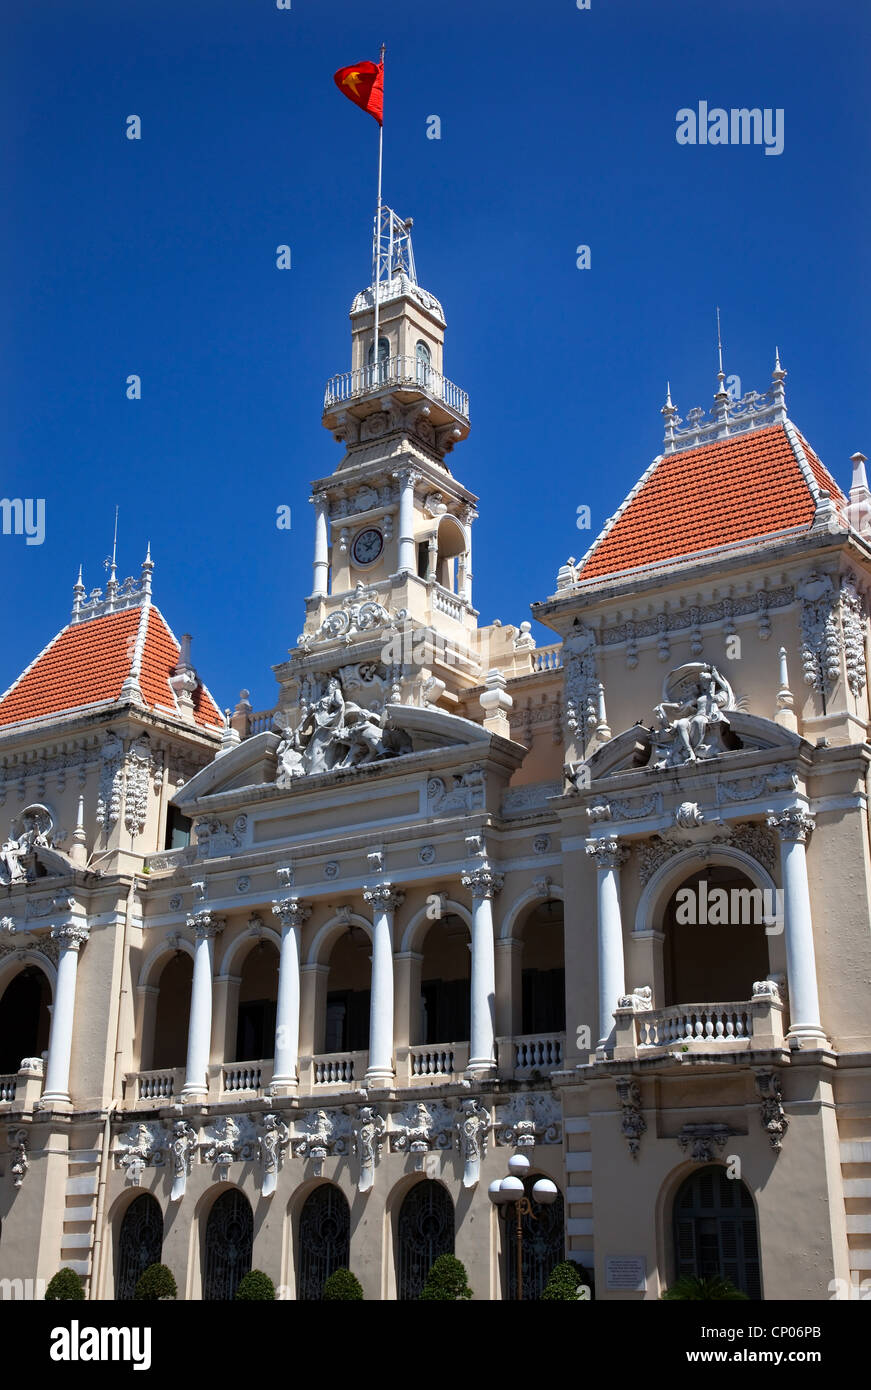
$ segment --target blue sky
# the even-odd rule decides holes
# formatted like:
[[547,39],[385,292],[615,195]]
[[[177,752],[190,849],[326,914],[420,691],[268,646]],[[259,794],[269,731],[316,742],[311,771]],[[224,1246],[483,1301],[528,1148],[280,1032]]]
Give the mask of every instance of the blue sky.
[[[324,381],[349,365],[348,305],[369,278],[378,127],[335,90],[333,70],[387,48],[384,198],[413,219],[418,277],[446,306],[446,374],[470,392],[473,433],[450,457],[452,469],[482,499],[475,531],[475,597],[483,621],[520,622],[554,587],[556,568],[590,540],[575,528],[578,505],[591,505],[594,527],[610,514],[659,448],[666,377],[680,411],[711,401],[716,368],[714,306],[721,305],[727,371],[764,391],[780,343],[790,412],[844,486],[855,449],[871,453],[866,337],[869,132],[866,97],[871,11],[856,0],[734,0],[727,8],[686,0],[592,0],[589,12],[569,0],[441,0],[437,7],[373,0],[296,0],[283,12],[270,0],[5,0],[0,57],[0,278],[0,417],[4,495],[46,499],[46,539],[40,547],[0,535],[0,569],[8,612],[0,658],[2,690],[66,620],[79,560],[89,588],[103,583],[115,504],[120,504],[119,574],[137,573],[148,538],[155,558],[155,598],[177,632],[192,631],[194,662],[223,706],[248,686],[256,709],[274,702],[273,673],[300,631],[311,580],[312,526],[308,483],[336,467],[342,452],[320,425]],[[698,104],[783,108],[784,152],[771,158],[759,147],[678,146],[675,113]],[[292,270],[275,269],[275,247],[292,246]],[[291,532],[274,527],[277,505],[292,506]],[[128,374],[142,376],[142,400],[125,399]],[[141,116],[142,140],[125,138],[127,115]],[[442,140],[426,139],[428,115],[441,116]],[[591,246],[591,269],[576,269],[578,244]]]

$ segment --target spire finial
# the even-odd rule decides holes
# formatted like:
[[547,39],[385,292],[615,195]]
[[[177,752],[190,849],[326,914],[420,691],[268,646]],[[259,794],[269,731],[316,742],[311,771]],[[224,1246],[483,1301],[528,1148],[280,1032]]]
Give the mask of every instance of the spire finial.
[[83,576],[82,565],[80,564],[78,573],[78,577],[73,589],[73,605],[71,618],[73,622],[77,622],[80,616],[82,604],[85,597],[86,591],[83,582]]
[[154,567],[151,557],[150,544],[150,540],[147,544],[147,553],[141,569],[141,585],[143,594],[146,599],[150,599],[151,594],[152,574]]
[[666,401],[661,411],[665,424],[664,442],[665,452],[674,452],[674,437],[675,421],[677,417],[677,411],[672,402],[670,391],[670,382],[667,382],[667,390]]
[[717,305],[716,310],[718,345],[719,377],[724,378],[723,367],[723,357],[721,333],[720,311]]
[[109,576],[106,587],[106,598],[110,603],[117,595],[116,563],[119,507],[116,503],[113,539],[113,547],[111,557],[104,560],[104,567],[108,572]]

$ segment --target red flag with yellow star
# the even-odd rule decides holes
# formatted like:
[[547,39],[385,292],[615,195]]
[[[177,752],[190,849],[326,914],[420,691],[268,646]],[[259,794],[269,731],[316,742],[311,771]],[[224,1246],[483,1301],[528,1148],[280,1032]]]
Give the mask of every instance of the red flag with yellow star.
[[334,75],[334,80],[339,89],[353,102],[374,117],[380,126],[383,125],[383,61],[377,64],[369,61],[365,61],[346,67],[340,68]]

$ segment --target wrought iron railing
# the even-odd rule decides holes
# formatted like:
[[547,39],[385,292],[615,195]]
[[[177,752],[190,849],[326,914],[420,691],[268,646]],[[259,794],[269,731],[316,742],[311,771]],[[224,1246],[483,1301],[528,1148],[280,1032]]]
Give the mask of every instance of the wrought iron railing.
[[384,359],[376,367],[372,365],[336,375],[329,380],[325,389],[324,410],[329,409],[341,403],[365,396],[388,385],[420,389],[433,398],[442,402],[450,409],[465,419],[469,418],[468,393],[451,382],[439,372],[416,357],[399,355]]

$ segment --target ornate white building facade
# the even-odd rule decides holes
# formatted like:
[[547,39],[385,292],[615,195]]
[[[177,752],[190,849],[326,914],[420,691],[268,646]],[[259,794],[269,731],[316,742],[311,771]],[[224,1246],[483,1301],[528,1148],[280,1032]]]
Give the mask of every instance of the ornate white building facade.
[[480,627],[472,599],[472,533],[478,499],[453,475],[453,451],[469,432],[468,398],[443,375],[444,312],[416,280],[408,226],[391,215],[375,365],[372,286],[353,301],[351,370],[327,384],[323,423],[346,450],[334,473],[314,483],[314,579],[298,644],[278,667],[275,710],[220,712],[153,601],[150,555],[140,577],[88,595],[79,579],[70,622],[0,699],[0,799],[11,826],[0,859],[0,1278],[43,1279],[71,1264],[94,1299],[129,1298],[142,1267],[159,1258],[173,1269],[181,1298],[229,1298],[247,1267],[265,1269],[287,1298],[317,1299],[331,1269],[348,1264],[371,1299],[415,1298],[434,1256],[452,1250],[464,1261],[477,1299],[515,1295],[514,1242],[487,1194],[516,1151],[559,1187],[559,1201],[525,1216],[524,1295],[535,1296],[553,1265],[566,1256],[594,1271],[597,1298],[655,1299],[679,1273],[727,1273],[753,1297],[825,1300],[871,1279],[871,1077],[867,635],[871,499],[860,454],[846,495],[788,417],[779,360],[768,394],[731,401],[720,378],[710,419],[665,405],[665,446],[581,560],[560,567],[553,596],[533,610],[558,640],[536,648],[529,625]]

